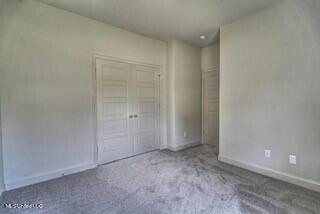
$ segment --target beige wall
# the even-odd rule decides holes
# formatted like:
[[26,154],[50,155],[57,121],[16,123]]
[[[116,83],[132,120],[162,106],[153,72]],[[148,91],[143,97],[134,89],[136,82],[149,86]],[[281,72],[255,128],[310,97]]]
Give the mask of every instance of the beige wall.
[[204,71],[204,70],[213,68],[219,66],[219,56],[220,58],[219,44],[215,44],[204,48],[202,48],[201,55],[201,70]]
[[[165,75],[161,77],[164,82],[166,78],[166,43],[126,31],[30,0],[25,0],[21,2],[17,0],[7,0],[4,5],[4,9],[0,18],[6,20],[5,29],[1,32],[0,67],[1,75],[3,143],[5,182],[8,186],[16,186],[56,176],[64,172],[70,172],[92,166],[94,162],[94,142],[95,138],[93,104],[92,54],[95,53],[158,65],[162,65]],[[165,92],[166,86],[162,85],[162,100],[166,106]],[[162,139],[166,139],[165,132]],[[167,108],[162,108],[163,113]]]
[[[316,187],[320,190],[320,94],[320,18],[317,10],[316,0],[285,0],[268,9],[237,21],[221,28],[220,43],[221,58],[220,73],[220,158],[257,170],[259,167],[261,172],[300,184],[307,185],[311,188]],[[290,165],[288,161],[289,154],[297,154],[297,165]],[[264,149],[272,149],[272,159],[264,158]]]
[[178,40],[174,40],[169,43],[168,51],[169,77],[169,121],[169,148],[175,150],[186,146],[200,143],[201,139],[201,49]]

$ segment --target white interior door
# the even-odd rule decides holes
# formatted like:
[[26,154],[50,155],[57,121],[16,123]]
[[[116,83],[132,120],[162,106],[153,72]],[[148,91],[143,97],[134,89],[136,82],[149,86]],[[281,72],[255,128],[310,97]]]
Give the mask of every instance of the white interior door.
[[135,65],[133,71],[134,79],[133,83],[134,93],[133,98],[134,118],[134,152],[137,154],[157,149],[159,148],[159,132],[158,134],[159,126],[159,74],[157,69],[150,67],[138,65]]
[[158,71],[152,67],[145,66],[103,59],[96,59],[96,66],[97,88],[97,124],[98,156],[98,163],[101,164],[157,149],[159,148],[159,80],[157,77]]
[[96,61],[97,91],[97,120],[98,124],[97,128],[98,148],[98,159],[100,164],[126,157],[131,155],[133,151],[133,144],[131,136],[132,129],[130,129],[132,121],[129,117],[132,107],[130,98],[132,91],[132,74],[130,70],[130,64],[99,59]]
[[211,144],[218,145],[219,139],[219,70],[208,71],[203,73],[203,142],[207,144]]

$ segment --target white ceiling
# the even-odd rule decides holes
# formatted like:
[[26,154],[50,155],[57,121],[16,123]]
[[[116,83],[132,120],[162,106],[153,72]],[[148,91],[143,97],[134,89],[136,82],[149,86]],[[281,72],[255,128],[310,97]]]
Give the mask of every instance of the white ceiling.
[[[88,17],[134,32],[162,40],[166,40],[172,38],[176,38],[203,47],[209,45],[217,40],[219,27],[231,21],[268,6],[281,0],[39,0],[45,3]],[[198,37],[202,34],[205,34],[207,38],[203,41]]]

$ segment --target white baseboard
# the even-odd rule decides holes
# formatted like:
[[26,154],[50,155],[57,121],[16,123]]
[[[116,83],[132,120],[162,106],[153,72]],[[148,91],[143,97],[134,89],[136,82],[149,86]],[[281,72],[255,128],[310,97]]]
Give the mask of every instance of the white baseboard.
[[180,145],[167,145],[167,148],[172,151],[178,151],[192,147],[196,146],[201,145],[201,143],[199,140],[198,142],[194,142],[186,144]]
[[293,184],[312,190],[319,192],[320,192],[320,183],[319,183],[315,181],[303,178],[293,175],[278,171],[268,168],[254,164],[243,161],[237,160],[221,155],[219,155],[218,160],[219,158],[219,161],[243,168],[260,174],[280,180]]
[[161,144],[159,149],[162,150],[167,149],[167,145]]
[[23,178],[18,180],[6,182],[5,185],[5,190],[7,191],[11,190],[30,185],[46,181],[57,178],[76,173],[90,169],[97,167],[97,165],[93,163],[86,163],[88,164],[83,164],[70,167],[44,173],[36,175]]

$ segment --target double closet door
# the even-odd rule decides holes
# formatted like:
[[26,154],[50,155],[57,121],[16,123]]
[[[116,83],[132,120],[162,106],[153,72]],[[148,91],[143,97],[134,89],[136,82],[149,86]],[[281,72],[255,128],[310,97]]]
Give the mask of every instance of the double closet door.
[[119,61],[100,59],[96,59],[96,66],[97,90],[97,120],[98,160],[99,164],[107,163],[116,160],[151,151],[159,148],[159,68],[155,67],[136,64],[132,64]]

